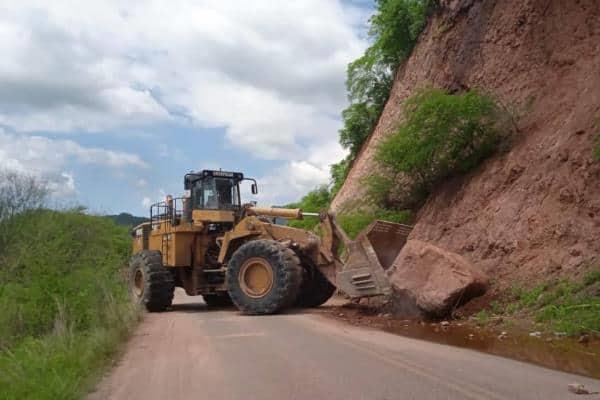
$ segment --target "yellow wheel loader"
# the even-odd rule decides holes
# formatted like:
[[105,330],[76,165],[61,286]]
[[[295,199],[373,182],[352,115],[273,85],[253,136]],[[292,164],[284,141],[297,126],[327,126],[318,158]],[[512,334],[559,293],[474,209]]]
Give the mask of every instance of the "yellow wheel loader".
[[[239,172],[204,170],[184,175],[185,196],[178,198],[167,197],[165,201],[150,206],[150,221],[133,228],[133,254],[129,268],[129,289],[133,299],[150,311],[164,311],[171,305],[175,287],[182,287],[189,296],[201,295],[208,306],[220,306],[233,303],[239,310],[249,314],[271,314],[290,307],[316,307],[327,301],[337,288],[351,298],[389,294],[391,289],[385,272],[392,264],[410,232],[409,226],[377,220],[351,241],[329,213],[305,213],[298,209],[272,208],[260,208],[252,204],[242,204],[240,197],[240,183],[246,180],[251,182],[252,193],[257,194],[257,182]],[[317,233],[276,223],[278,219],[301,219],[305,217],[319,217]],[[344,249],[339,256],[341,242]]]

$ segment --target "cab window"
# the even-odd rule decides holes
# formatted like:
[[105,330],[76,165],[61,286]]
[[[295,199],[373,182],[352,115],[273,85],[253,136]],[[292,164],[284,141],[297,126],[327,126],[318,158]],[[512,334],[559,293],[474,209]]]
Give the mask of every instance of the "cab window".
[[237,183],[233,179],[223,178],[207,177],[202,180],[197,182],[195,186],[193,195],[195,208],[216,210],[221,209],[229,210],[239,208],[239,196]]

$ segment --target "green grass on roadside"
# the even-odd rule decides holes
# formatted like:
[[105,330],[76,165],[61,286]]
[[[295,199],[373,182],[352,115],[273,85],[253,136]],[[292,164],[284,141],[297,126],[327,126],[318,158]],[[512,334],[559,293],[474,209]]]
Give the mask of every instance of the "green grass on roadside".
[[491,317],[489,312],[486,310],[482,310],[475,314],[474,318],[477,324],[481,326],[487,325],[489,322]]
[[[512,288],[508,300],[503,306],[496,305],[496,314],[527,316],[532,318],[536,322],[544,324],[547,328],[557,332],[563,332],[569,335],[577,335],[583,333],[590,333],[600,336],[600,269],[595,269],[586,274],[581,282],[575,282],[567,280],[562,280],[538,285],[530,289],[526,290],[516,286]],[[488,313],[483,309],[475,318],[478,322],[483,319],[476,317],[482,313]]]
[[105,218],[89,216],[78,212],[62,212],[40,210],[26,212],[0,224],[0,360],[0,391],[2,399],[78,399],[90,389],[99,373],[107,364],[137,318],[137,310],[130,304],[121,271],[129,256],[130,240],[126,229]]

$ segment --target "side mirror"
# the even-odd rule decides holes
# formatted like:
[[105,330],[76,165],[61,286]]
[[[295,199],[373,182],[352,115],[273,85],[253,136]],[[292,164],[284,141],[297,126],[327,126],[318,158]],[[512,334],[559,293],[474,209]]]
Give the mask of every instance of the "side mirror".
[[251,191],[253,195],[259,194],[258,193],[258,189],[256,183],[252,183],[251,187]]

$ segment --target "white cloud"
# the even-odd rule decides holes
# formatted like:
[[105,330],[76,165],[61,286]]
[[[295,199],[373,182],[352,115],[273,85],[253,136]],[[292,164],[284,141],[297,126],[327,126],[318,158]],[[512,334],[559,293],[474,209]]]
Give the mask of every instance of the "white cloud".
[[76,190],[74,177],[71,172],[63,172],[57,175],[43,176],[41,177],[46,181],[49,190],[56,198],[60,198],[64,199],[69,198],[76,194]]
[[136,187],[143,189],[147,187],[148,185],[148,183],[146,179],[140,178],[135,183]]
[[298,200],[309,191],[321,184],[326,184],[329,180],[329,172],[327,168],[320,167],[305,161],[292,161],[285,164],[273,173],[258,179],[260,192],[258,196],[256,196],[259,203],[266,206],[277,205],[283,205]]
[[[0,124],[15,132],[55,132],[60,135],[75,132],[100,132],[125,128],[151,126],[168,120],[203,127],[224,127],[229,145],[246,150],[250,158],[278,160],[291,178],[291,186],[299,193],[327,181],[328,165],[339,160],[344,154],[337,142],[338,115],[346,103],[344,84],[346,65],[362,53],[366,43],[356,28],[368,19],[363,11],[337,0],[267,1],[176,0],[168,3],[161,1],[89,1],[78,7],[68,0],[4,2],[0,9],[0,45],[3,55],[0,59]],[[99,159],[113,166],[135,165],[143,168],[143,162],[133,155],[89,149],[80,157],[80,150],[72,148],[66,151],[80,162]],[[270,175],[264,181],[275,192],[286,192],[287,180]],[[26,168],[39,166],[36,161],[21,157],[3,162],[18,162]],[[40,139],[29,139],[34,144],[44,141]]]
[[83,164],[97,165],[110,168],[133,167],[143,170],[149,166],[138,156],[134,154],[109,150],[100,148],[84,147],[70,140],[54,139],[38,136],[30,136],[22,134],[9,134],[0,130],[0,168],[35,175],[47,181],[50,188],[57,197],[67,197],[75,193],[75,183],[73,173],[65,170],[69,162],[73,161]]
[[0,65],[0,122],[20,131],[38,131],[105,130],[117,125],[146,124],[174,117],[166,110],[175,110],[190,117],[199,125],[227,127],[227,136],[235,146],[261,146],[266,157],[274,157],[279,152],[286,153],[301,136],[317,137],[330,128],[345,101],[344,78],[347,63],[361,53],[365,45],[352,28],[365,17],[349,6],[343,7],[339,1],[306,0],[296,2],[248,1],[175,1],[168,4],[160,1],[138,2],[86,2],[84,15],[68,1],[44,2],[32,0],[5,4],[0,15],[0,46],[4,50]]

